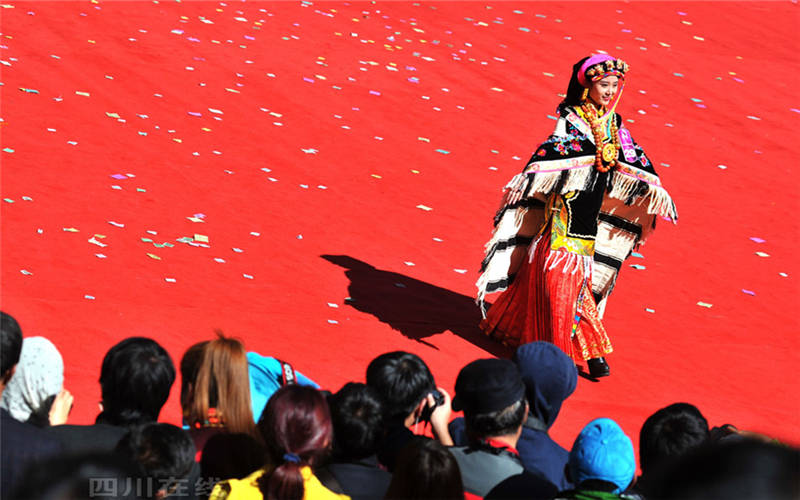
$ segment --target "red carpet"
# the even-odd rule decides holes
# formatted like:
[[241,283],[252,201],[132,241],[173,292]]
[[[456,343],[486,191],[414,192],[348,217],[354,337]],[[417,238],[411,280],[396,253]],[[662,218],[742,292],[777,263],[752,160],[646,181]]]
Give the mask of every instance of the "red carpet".
[[[800,394],[794,371],[799,365],[797,309],[797,159],[790,153],[800,121],[797,4],[786,2],[441,2],[92,2],[4,2],[0,11],[2,207],[2,309],[18,318],[26,336],[43,335],[54,341],[66,359],[66,386],[77,396],[71,422],[89,423],[97,413],[99,365],[107,348],[127,335],[156,337],[178,361],[185,348],[220,328],[243,339],[250,350],[282,357],[333,391],[349,380],[362,380],[368,360],[387,350],[403,349],[421,354],[444,387],[451,390],[459,368],[475,358],[509,353],[479,336],[473,286],[502,184],[518,171],[554,125],[552,116],[575,60],[599,48],[627,60],[632,68],[619,110],[656,165],[682,216],[677,227],[663,221],[638,258],[627,262],[607,310],[606,325],[615,347],[611,377],[595,384],[582,378],[552,432],[568,448],[582,425],[599,416],[615,418],[636,442],[641,424],[654,410],[676,401],[694,402],[715,426],[726,422],[800,444]],[[177,388],[161,417],[178,423]]]

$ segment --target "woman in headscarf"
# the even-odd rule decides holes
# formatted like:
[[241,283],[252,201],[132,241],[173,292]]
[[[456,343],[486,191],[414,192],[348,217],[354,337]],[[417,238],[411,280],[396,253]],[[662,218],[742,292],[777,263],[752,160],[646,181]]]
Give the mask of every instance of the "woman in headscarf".
[[[527,166],[505,186],[500,209],[496,215],[494,235],[487,245],[478,286],[478,301],[484,314],[481,327],[489,335],[505,344],[514,346],[537,340],[552,342],[577,362],[587,361],[590,374],[595,377],[607,376],[610,372],[605,356],[612,351],[612,345],[600,319],[622,263],[654,228],[657,215],[676,221],[675,206],[641,147],[634,142],[620,115],[615,112],[629,67],[625,62],[603,53],[580,59],[574,66],[566,97],[557,108],[559,116],[554,133],[537,148]],[[503,291],[487,313],[484,301],[486,294]]]
[[74,399],[68,391],[63,389],[63,360],[57,348],[45,337],[28,337],[23,340],[20,358],[13,375],[2,395],[0,406],[11,414],[18,421],[31,423],[40,427],[65,424]]

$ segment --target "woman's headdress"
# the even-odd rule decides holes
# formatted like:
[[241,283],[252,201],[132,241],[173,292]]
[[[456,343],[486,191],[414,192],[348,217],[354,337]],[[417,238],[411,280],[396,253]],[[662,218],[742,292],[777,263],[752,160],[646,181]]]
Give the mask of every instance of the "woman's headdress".
[[630,66],[620,59],[616,59],[609,55],[605,54],[598,54],[590,57],[583,62],[577,74],[578,81],[584,87],[590,87],[593,82],[597,81],[609,76],[616,76],[623,79]]

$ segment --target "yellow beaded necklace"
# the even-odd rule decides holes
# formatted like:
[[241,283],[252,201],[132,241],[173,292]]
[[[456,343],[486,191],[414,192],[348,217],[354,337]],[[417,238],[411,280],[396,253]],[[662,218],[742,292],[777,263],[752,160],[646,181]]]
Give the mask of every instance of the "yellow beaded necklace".
[[[600,118],[597,108],[592,104],[588,102],[584,102],[580,107],[584,117],[591,126],[596,145],[595,165],[596,169],[601,172],[607,172],[615,167],[618,164],[616,160],[620,147],[618,136],[618,132],[614,113],[607,113],[604,118]],[[606,122],[610,119],[610,137],[606,137]]]

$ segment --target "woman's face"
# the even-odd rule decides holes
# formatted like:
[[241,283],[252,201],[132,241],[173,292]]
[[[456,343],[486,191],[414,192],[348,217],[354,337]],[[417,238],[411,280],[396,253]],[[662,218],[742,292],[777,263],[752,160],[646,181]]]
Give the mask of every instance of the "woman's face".
[[617,76],[608,76],[591,84],[589,94],[589,98],[596,104],[604,107],[608,106],[611,101],[618,91],[619,79]]

